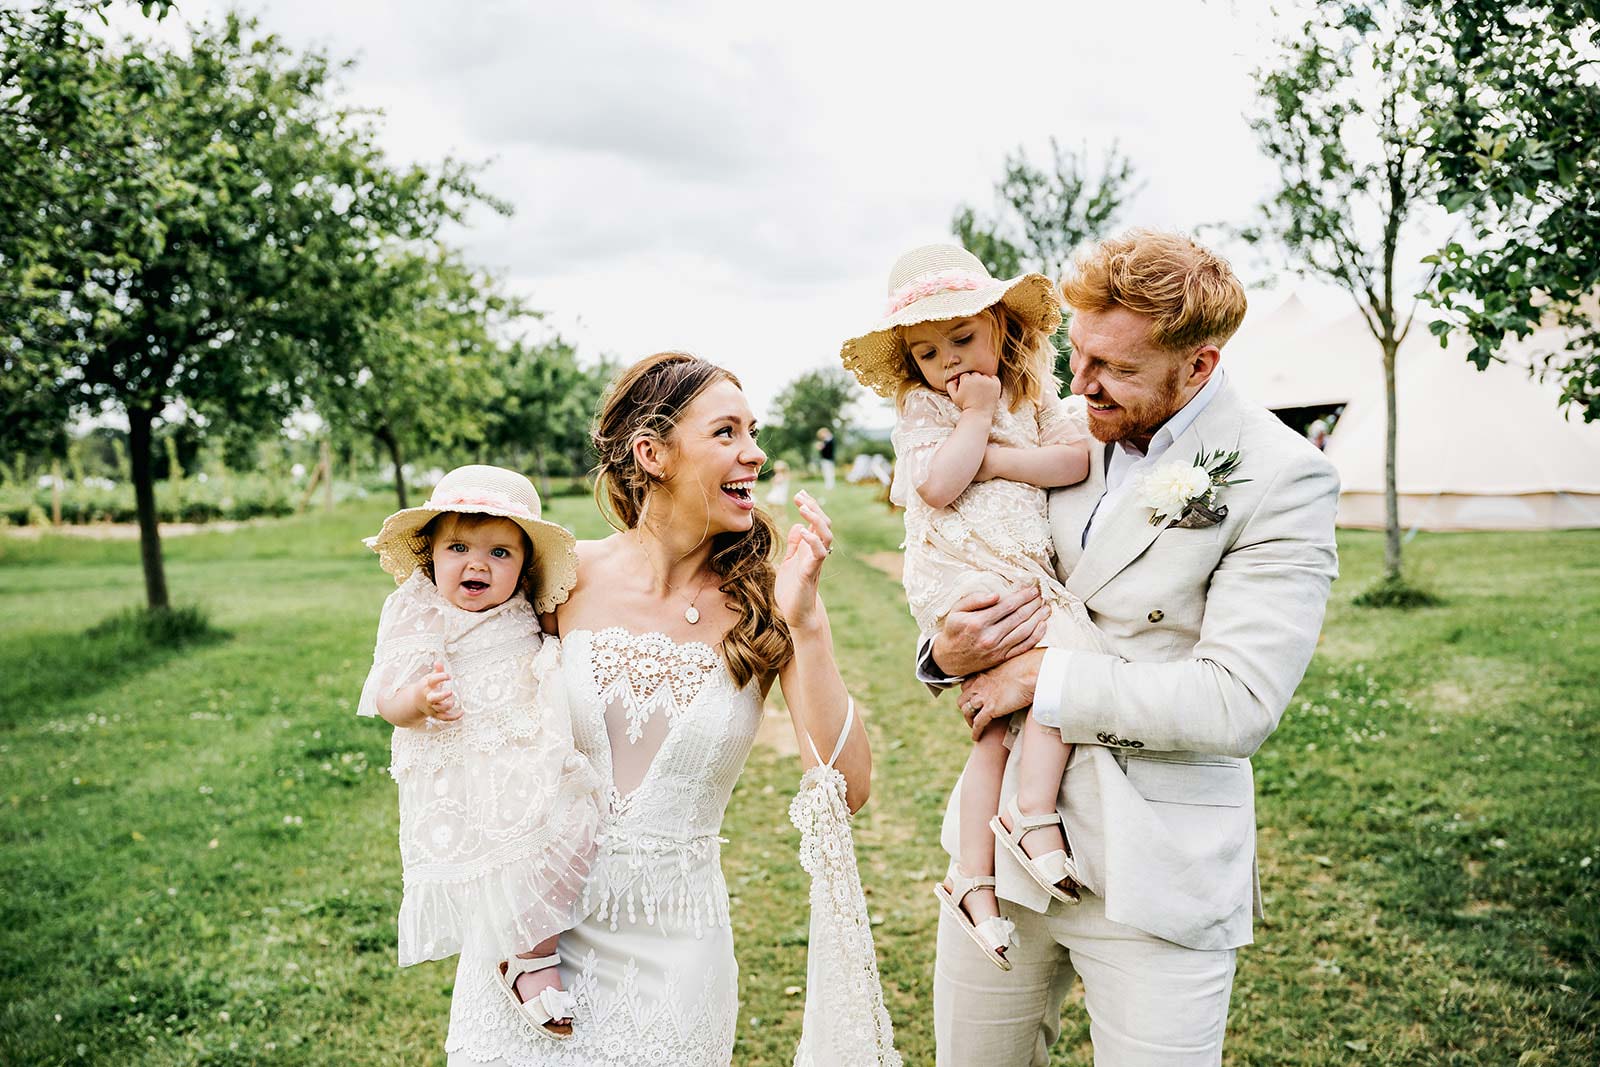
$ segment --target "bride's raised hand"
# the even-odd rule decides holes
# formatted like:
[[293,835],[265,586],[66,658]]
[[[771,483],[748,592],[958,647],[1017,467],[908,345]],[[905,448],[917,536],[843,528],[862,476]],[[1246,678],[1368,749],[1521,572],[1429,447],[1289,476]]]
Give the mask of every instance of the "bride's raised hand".
[[831,550],[833,539],[830,520],[815,499],[806,491],[795,494],[794,502],[805,522],[793,524],[788,533],[784,556],[777,571],[774,593],[780,611],[791,630],[803,628],[819,617],[817,589],[823,562]]

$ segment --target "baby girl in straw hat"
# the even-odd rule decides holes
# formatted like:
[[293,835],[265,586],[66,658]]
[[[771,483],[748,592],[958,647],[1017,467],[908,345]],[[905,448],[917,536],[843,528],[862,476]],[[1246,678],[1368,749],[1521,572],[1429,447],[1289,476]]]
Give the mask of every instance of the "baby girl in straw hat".
[[399,964],[403,966],[468,950],[495,960],[500,984],[542,1035],[570,1036],[574,998],[559,985],[557,935],[578,922],[599,819],[598,778],[574,747],[560,674],[558,641],[541,633],[538,615],[565,601],[577,577],[573,537],[564,528],[540,519],[540,499],[527,477],[491,466],[465,466],[444,476],[425,505],[396,512],[367,543],[399,584],[382,609],[373,665],[360,697],[359,714],[381,716],[394,725],[391,774],[398,784],[404,889],[399,919]]
[[[1052,611],[1042,644],[1104,651],[1103,642],[1081,602],[1066,592],[1054,569],[1045,490],[1082,481],[1090,468],[1087,424],[1069,414],[1060,399],[1050,335],[1061,325],[1061,310],[1053,284],[1037,273],[1002,282],[991,277],[978,259],[960,247],[933,244],[902,255],[891,271],[886,315],[871,332],[844,343],[841,359],[863,384],[897,401],[898,421],[892,437],[897,459],[890,499],[905,508],[904,582],[910,607],[924,637],[936,633],[953,607],[972,592],[1000,593],[1018,583],[1036,583]],[[997,813],[1009,739],[1019,728],[992,724],[974,745],[960,783],[958,862],[945,883],[934,887],[941,904],[996,965],[1006,970],[1014,924],[999,915],[993,875],[997,839],[1056,901],[1077,902],[1079,876],[1055,806],[1071,747],[1029,716],[1020,726],[1019,789],[1003,815]]]

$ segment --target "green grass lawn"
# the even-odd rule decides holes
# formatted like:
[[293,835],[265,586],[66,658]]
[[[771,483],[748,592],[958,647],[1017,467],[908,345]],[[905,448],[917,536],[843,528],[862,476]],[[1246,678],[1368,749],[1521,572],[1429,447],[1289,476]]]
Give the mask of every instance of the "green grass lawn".
[[[85,632],[143,597],[136,544],[0,537],[0,886],[0,1064],[439,1064],[454,964],[393,966],[399,883],[394,790],[386,775],[387,726],[353,716],[381,601],[392,584],[356,539],[375,530],[387,508],[376,500],[334,513],[166,542],[174,600],[202,605],[228,637],[171,654],[117,632]],[[1343,535],[1342,567],[1319,654],[1279,729],[1256,759],[1267,919],[1240,958],[1227,1046],[1231,1064],[1592,1064],[1600,1060],[1600,696],[1600,532],[1418,537],[1407,560],[1447,603],[1413,613],[1377,613],[1348,605],[1380,564],[1379,535]],[[869,716],[877,767],[872,800],[856,824],[887,996],[908,1065],[932,1064],[931,975],[936,904],[927,887],[945,866],[936,838],[945,795],[965,756],[954,701],[932,702],[910,676],[914,631],[898,586],[868,558],[895,550],[901,525],[863,490],[839,489],[829,502],[841,539],[824,582],[844,676]],[[794,758],[758,747],[730,805],[725,852],[743,987],[737,1064],[788,1065],[798,1030],[807,902],[786,809],[799,775]],[[1073,1002],[1055,1063],[1089,1065],[1088,1025]],[[557,499],[552,517],[592,536],[600,527],[586,499]]]

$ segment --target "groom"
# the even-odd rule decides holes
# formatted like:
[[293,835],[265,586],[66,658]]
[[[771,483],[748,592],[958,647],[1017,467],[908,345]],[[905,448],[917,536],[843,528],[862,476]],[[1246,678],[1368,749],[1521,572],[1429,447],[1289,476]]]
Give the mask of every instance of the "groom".
[[[935,686],[964,680],[959,705],[975,733],[993,719],[1025,707],[1076,747],[1059,802],[1064,824],[1090,888],[1076,907],[1050,901],[1002,849],[997,859],[997,891],[1017,928],[1008,972],[997,970],[947,917],[940,917],[934,995],[940,1067],[1043,1067],[1074,975],[1082,979],[1097,1067],[1219,1065],[1237,949],[1252,939],[1252,917],[1260,914],[1250,757],[1274,730],[1312,656],[1337,563],[1333,526],[1339,485],[1331,464],[1305,440],[1232,388],[1221,367],[1221,348],[1244,318],[1246,295],[1226,262],[1181,235],[1137,230],[1081,254],[1061,288],[1071,309],[1071,392],[1084,399],[1095,446],[1088,479],[1050,494],[1050,519],[1059,572],[1104,634],[1112,654],[1034,648],[1043,611],[1036,589],[968,599],[919,652],[919,677]],[[945,845],[954,856],[954,821],[947,813]],[[1014,790],[1015,750],[1004,788]]]

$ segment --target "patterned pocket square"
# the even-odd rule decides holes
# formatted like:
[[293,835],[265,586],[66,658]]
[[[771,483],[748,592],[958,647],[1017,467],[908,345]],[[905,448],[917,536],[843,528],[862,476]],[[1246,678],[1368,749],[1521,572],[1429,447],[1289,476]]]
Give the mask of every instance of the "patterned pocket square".
[[1210,508],[1198,502],[1193,502],[1187,507],[1179,518],[1170,525],[1175,528],[1186,529],[1202,529],[1214,526],[1221,522],[1229,513],[1226,505]]

